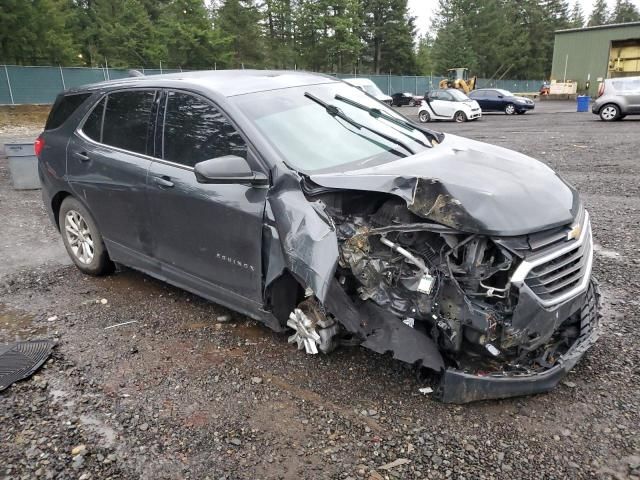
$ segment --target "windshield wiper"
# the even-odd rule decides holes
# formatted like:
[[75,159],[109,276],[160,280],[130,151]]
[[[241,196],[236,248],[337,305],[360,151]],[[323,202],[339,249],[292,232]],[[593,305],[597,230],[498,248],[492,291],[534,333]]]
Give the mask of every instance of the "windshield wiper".
[[[439,143],[442,139],[437,136],[434,132],[420,127],[407,121],[399,119],[385,113],[378,108],[372,108],[343,96],[339,94],[335,94],[335,99],[367,112],[376,119],[381,118],[389,122],[411,131],[417,130],[427,136]],[[405,135],[424,146],[429,148],[433,145],[428,145],[414,138],[407,134]]]
[[416,154],[409,146],[397,139],[391,136],[361,124],[354,120],[343,112],[339,107],[325,102],[324,101],[308,92],[305,92],[304,96],[310,99],[316,103],[324,107],[327,113],[334,117],[339,118],[356,128],[360,130],[363,129],[368,131],[384,139],[401,147],[407,151],[412,155]]

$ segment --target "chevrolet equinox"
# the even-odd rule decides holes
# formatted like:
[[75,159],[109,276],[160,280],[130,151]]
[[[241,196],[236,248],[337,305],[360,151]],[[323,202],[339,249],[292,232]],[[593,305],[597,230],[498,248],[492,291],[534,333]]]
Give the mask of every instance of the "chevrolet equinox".
[[597,339],[599,293],[591,277],[593,248],[589,216],[573,187],[545,165],[520,153],[428,129],[402,116],[359,89],[334,78],[311,73],[276,71],[217,71],[128,78],[71,89],[59,95],[36,145],[44,202],[73,262],[87,275],[110,274],[117,261],[261,321],[275,331],[290,331],[289,342],[311,354],[355,344],[438,373],[437,398],[455,403],[536,393],[551,390]]

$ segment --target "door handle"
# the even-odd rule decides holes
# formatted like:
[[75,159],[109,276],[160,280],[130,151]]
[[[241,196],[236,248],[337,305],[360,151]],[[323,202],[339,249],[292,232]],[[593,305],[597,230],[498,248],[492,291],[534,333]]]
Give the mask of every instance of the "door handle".
[[168,176],[165,176],[161,177],[154,177],[154,180],[157,185],[161,188],[169,188],[174,187],[174,183],[170,180]]
[[82,162],[87,162],[91,159],[90,158],[86,152],[75,152],[72,154]]

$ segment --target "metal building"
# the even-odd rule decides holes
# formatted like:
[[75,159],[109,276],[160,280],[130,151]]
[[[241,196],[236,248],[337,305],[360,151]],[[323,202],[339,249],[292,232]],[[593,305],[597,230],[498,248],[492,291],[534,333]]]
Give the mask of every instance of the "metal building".
[[640,75],[640,22],[598,26],[575,29],[560,30],[555,32],[555,40],[551,78],[560,82],[572,80],[578,83],[578,92],[582,93],[587,92],[592,96],[596,95],[599,81],[605,78]]

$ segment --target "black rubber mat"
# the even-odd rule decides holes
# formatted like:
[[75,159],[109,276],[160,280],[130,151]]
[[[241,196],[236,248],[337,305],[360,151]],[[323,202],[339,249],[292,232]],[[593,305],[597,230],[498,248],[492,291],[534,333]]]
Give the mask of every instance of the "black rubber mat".
[[34,340],[5,345],[0,345],[0,391],[2,391],[17,381],[27,378],[33,374],[47,359],[50,355],[56,343],[48,340]]

